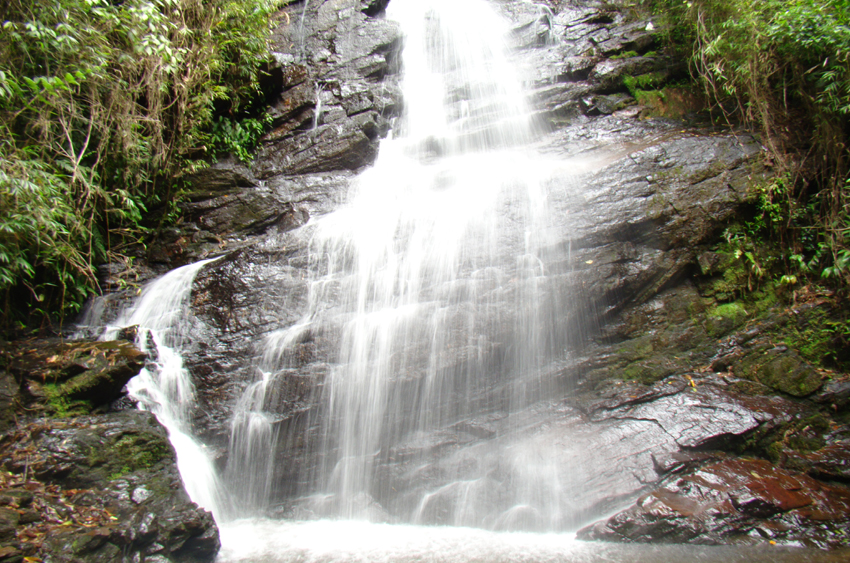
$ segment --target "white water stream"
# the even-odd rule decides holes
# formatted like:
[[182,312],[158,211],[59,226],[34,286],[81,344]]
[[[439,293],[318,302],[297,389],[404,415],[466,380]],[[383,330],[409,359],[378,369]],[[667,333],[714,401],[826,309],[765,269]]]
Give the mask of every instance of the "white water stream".
[[194,385],[188,372],[183,365],[183,349],[189,338],[189,302],[192,282],[202,267],[215,260],[205,260],[176,269],[146,285],[133,305],[121,313],[114,325],[106,328],[101,339],[115,339],[120,328],[137,327],[136,345],[149,356],[148,365],[127,385],[130,396],[145,410],[150,410],[167,429],[177,456],[178,467],[189,495],[199,505],[214,512],[219,512],[228,504],[219,479],[203,445],[194,438],[189,418],[194,405]]
[[[449,476],[430,490],[419,483],[402,491],[378,474],[404,443],[425,440],[461,419],[497,408],[511,413],[540,399],[544,391],[540,375],[543,366],[563,350],[560,324],[566,304],[556,301],[547,278],[547,263],[564,260],[550,239],[544,160],[526,149],[534,134],[517,70],[507,61],[509,26],[485,0],[392,0],[386,13],[405,31],[402,88],[406,109],[392,136],[381,144],[378,161],[351,184],[347,205],[312,222],[309,307],[301,321],[269,336],[259,367],[263,377],[247,389],[234,414],[227,479],[229,490],[236,491],[234,516],[253,516],[266,511],[273,487],[274,418],[263,410],[277,378],[298,368],[292,359],[299,343],[309,334],[331,334],[339,342],[332,368],[322,387],[317,425],[322,429],[307,447],[316,460],[302,474],[297,510],[321,517],[383,519],[388,502],[404,521],[508,528],[562,529],[570,517],[566,492],[572,485],[544,462],[535,470],[534,460],[548,457],[543,445],[510,468],[513,487],[496,505],[488,497],[490,466]],[[513,378],[499,406],[487,397],[504,373]]]

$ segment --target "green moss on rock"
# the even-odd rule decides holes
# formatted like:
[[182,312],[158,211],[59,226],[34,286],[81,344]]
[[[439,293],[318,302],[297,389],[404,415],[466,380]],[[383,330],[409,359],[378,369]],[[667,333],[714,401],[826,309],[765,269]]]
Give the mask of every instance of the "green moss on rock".
[[93,467],[100,466],[106,477],[111,480],[118,478],[135,471],[152,468],[169,454],[169,446],[167,440],[163,437],[153,433],[141,432],[125,433],[111,441],[104,449],[96,451],[89,451],[88,464]]
[[740,302],[732,302],[718,305],[709,310],[706,316],[705,330],[711,337],[720,337],[730,332],[743,324],[748,319],[748,312]]
[[797,397],[804,397],[810,395],[819,389],[822,384],[822,379],[819,373],[793,350],[781,349],[766,350],[756,350],[746,356],[735,364],[734,370],[737,375],[767,386],[775,390]]

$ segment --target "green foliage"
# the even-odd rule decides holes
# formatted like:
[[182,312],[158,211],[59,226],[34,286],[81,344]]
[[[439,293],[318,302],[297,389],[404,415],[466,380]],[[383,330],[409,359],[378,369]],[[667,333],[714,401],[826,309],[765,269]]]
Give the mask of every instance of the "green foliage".
[[733,124],[745,123],[758,130],[769,154],[768,163],[777,172],[778,184],[759,194],[762,225],[786,250],[786,256],[796,256],[788,267],[807,265],[793,274],[822,275],[843,284],[850,283],[850,198],[848,146],[850,130],[850,4],[845,0],[643,0],[641,4],[655,13],[657,19],[663,21],[668,45],[689,59],[693,76],[702,84],[718,118]]
[[664,83],[665,77],[659,73],[650,73],[637,76],[624,76],[623,83],[632,95],[637,98],[642,91],[653,90],[657,88]]
[[850,345],[850,320],[845,309],[838,307],[832,309],[822,308],[814,309],[796,324],[789,327],[784,337],[788,345],[797,349],[804,358],[816,366],[846,368],[848,364],[847,350]]
[[250,162],[252,158],[252,151],[257,145],[261,136],[267,131],[272,119],[268,113],[259,118],[247,118],[240,120],[235,120],[222,116],[213,121],[212,128],[209,139],[216,152],[227,152],[232,153],[243,162]]
[[245,160],[265,121],[231,122],[224,134],[218,112],[240,115],[240,108],[258,95],[257,76],[266,60],[273,13],[280,0],[18,0],[9,0],[0,10],[0,216],[0,294],[5,296],[6,313],[23,301],[40,314],[75,311],[86,296],[97,289],[94,266],[143,234],[147,210],[171,204],[183,175],[207,164],[219,149],[232,150]]

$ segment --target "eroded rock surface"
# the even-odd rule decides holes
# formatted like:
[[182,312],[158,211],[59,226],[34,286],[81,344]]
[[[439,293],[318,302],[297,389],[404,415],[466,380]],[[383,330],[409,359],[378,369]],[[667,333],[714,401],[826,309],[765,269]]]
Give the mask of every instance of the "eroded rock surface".
[[844,546],[850,508],[850,489],[825,484],[810,477],[779,468],[764,460],[737,459],[720,461],[664,480],[659,487],[640,497],[632,508],[579,532],[581,539],[624,541],[645,541],[679,543],[693,541],[703,544],[758,543],[769,540],[821,548]]
[[18,426],[0,439],[0,459],[5,470],[13,473],[4,477],[0,500],[9,496],[7,512],[19,516],[3,543],[23,555],[61,563],[126,561],[133,558],[163,561],[212,561],[219,548],[218,531],[211,516],[188,499],[177,471],[175,456],[164,429],[149,412],[127,411],[100,416],[36,421]]

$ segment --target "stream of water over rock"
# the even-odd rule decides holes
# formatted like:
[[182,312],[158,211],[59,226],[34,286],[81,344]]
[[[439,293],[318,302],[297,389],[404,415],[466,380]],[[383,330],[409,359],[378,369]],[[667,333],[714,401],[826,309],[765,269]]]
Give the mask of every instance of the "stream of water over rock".
[[[267,337],[258,370],[263,376],[246,391],[235,412],[226,477],[239,516],[263,513],[270,498],[275,420],[264,411],[268,390],[277,377],[295,368],[296,345],[318,334],[334,334],[338,344],[329,375],[317,391],[320,406],[307,426],[321,429],[309,448],[315,461],[300,476],[293,513],[301,515],[389,520],[392,514],[408,522],[515,528],[561,529],[570,518],[568,487],[551,465],[546,451],[509,443],[499,446],[510,462],[512,489],[494,498],[486,463],[475,471],[459,470],[431,489],[426,478],[410,475],[407,488],[399,491],[385,471],[401,458],[417,472],[431,463],[427,441],[459,420],[501,412],[514,412],[538,400],[546,390],[540,375],[543,366],[563,352],[564,336],[558,322],[565,306],[548,286],[547,268],[563,261],[562,250],[549,241],[544,166],[526,147],[533,135],[518,76],[505,55],[507,26],[484,1],[460,1],[393,1],[387,15],[400,23],[407,37],[403,54],[405,111],[391,138],[382,143],[377,163],[353,181],[345,206],[308,224],[311,235],[309,309],[300,321]],[[494,349],[504,341],[512,342],[509,349]],[[494,397],[494,386],[505,387]]]

